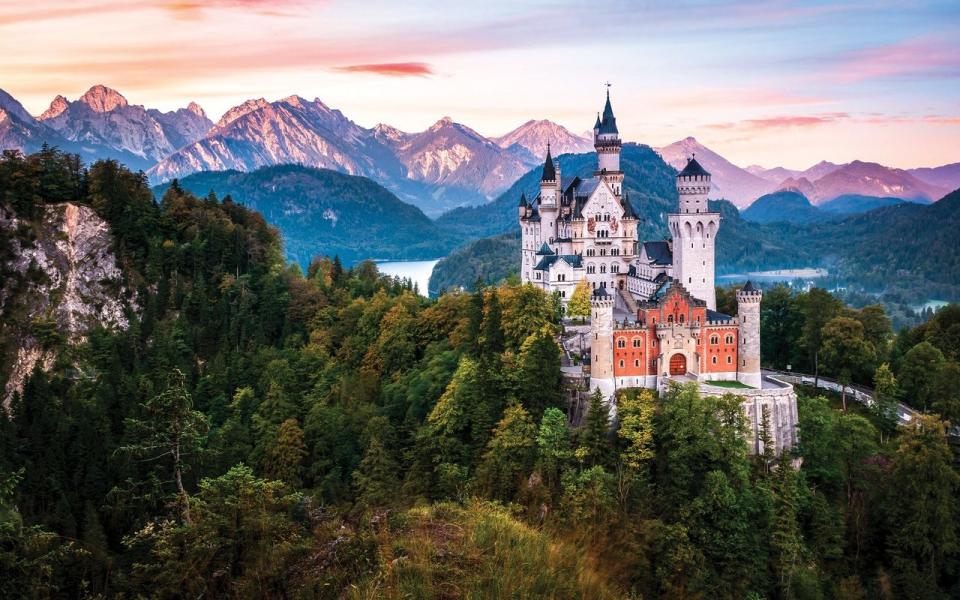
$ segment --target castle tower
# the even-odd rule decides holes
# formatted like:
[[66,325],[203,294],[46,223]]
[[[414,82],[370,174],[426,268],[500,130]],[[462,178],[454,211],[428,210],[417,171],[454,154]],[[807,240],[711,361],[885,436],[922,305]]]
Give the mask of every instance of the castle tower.
[[615,390],[614,384],[613,361],[613,317],[614,297],[609,294],[605,288],[599,286],[591,295],[591,328],[590,335],[591,355],[590,386],[591,392],[599,387],[604,398],[612,398]]
[[760,346],[760,308],[762,297],[762,291],[755,287],[749,280],[737,293],[738,310],[737,321],[739,329],[738,362],[738,381],[744,384],[759,389],[761,385]]
[[606,102],[602,116],[594,126],[595,149],[597,153],[597,170],[595,175],[601,178],[611,186],[615,195],[620,196],[624,176],[620,168],[620,156],[622,145],[616,123],[616,119],[613,113],[608,88]]
[[540,224],[541,230],[541,240],[551,244],[557,236],[556,222],[558,218],[560,186],[556,168],[552,157],[549,142],[540,185],[540,192],[539,209],[541,220]]
[[521,232],[521,264],[520,273],[522,282],[527,283],[533,280],[532,269],[536,265],[534,252],[538,248],[539,238],[539,228],[540,224],[532,220],[533,210],[524,193],[522,193],[518,204],[518,215]]
[[679,197],[679,212],[670,214],[668,219],[673,241],[673,262],[674,276],[693,296],[706,302],[708,309],[716,310],[715,285],[715,239],[720,223],[720,213],[709,212],[707,197],[710,190],[710,174],[692,157],[684,169],[677,175],[676,184]]

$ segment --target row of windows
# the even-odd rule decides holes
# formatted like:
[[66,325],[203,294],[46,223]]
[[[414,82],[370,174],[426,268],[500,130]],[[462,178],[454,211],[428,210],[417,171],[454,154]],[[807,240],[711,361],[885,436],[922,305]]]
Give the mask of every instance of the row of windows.
[[[587,257],[592,257],[597,256],[596,249],[592,248],[588,248],[585,252]],[[620,256],[620,248],[610,248],[610,256]],[[599,251],[599,256],[607,256],[607,249],[601,248]]]
[[[586,267],[586,271],[588,274],[592,274],[596,273],[596,267],[592,264],[588,264]],[[610,273],[619,273],[619,264],[614,263],[610,265]],[[599,271],[601,273],[607,273],[607,268],[606,264],[601,264]]]
[[[716,365],[718,361],[717,356],[713,356],[711,360],[712,364]],[[727,356],[726,359],[726,363],[728,364],[732,364],[732,356]]]
[[[717,345],[719,342],[719,336],[713,334],[710,338],[709,343],[712,345]],[[726,335],[724,340],[726,344],[732,344],[734,341],[734,336],[731,334]]]

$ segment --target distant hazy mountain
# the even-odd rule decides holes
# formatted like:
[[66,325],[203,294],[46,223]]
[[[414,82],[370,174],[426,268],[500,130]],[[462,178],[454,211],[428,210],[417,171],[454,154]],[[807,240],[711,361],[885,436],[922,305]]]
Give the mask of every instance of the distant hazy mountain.
[[[202,197],[213,191],[222,199],[229,194],[234,201],[258,211],[283,233],[285,251],[289,259],[306,266],[314,255],[339,255],[346,264],[366,259],[428,259],[446,255],[460,239],[442,231],[417,208],[405,203],[378,184],[366,178],[347,175],[336,171],[295,165],[281,165],[261,168],[251,172],[227,171],[197,173],[179,180],[179,186]],[[164,184],[153,189],[159,199],[170,185]]]
[[853,214],[867,212],[878,208],[900,204],[907,201],[900,198],[888,197],[879,197],[856,195],[851,194],[849,195],[843,195],[823,203],[818,208],[819,210],[836,214]]
[[960,188],[960,163],[954,163],[932,168],[924,168],[908,169],[907,172],[924,182],[931,185],[952,190]]
[[18,101],[0,88],[0,150],[7,149],[17,149],[32,152],[40,147],[47,137],[56,137],[54,133],[46,129],[31,116]]
[[117,91],[102,85],[95,85],[76,101],[71,102],[62,96],[57,96],[38,120],[65,140],[75,143],[88,150],[88,159],[106,157],[117,158],[140,168],[147,168],[175,151],[181,146],[191,143],[203,136],[212,124],[200,107],[192,102],[188,108],[166,113],[136,105],[132,105]]
[[826,161],[822,161],[802,171],[780,167],[776,167],[768,169],[757,165],[753,165],[746,168],[747,171],[766,180],[779,185],[786,180],[791,179],[796,180],[802,178],[812,181],[820,178],[842,166],[837,164]]
[[769,181],[735,165],[717,153],[701,144],[694,137],[688,137],[675,143],[656,149],[667,163],[677,169],[682,169],[688,158],[695,154],[697,159],[705,169],[711,173],[712,187],[710,197],[718,199],[722,198],[730,201],[739,208],[746,207],[757,198],[777,187]]
[[392,145],[399,159],[407,169],[407,177],[427,184],[442,185],[477,190],[488,197],[492,198],[507,188],[533,165],[464,125],[454,122],[450,117],[445,117],[421,133],[401,135],[399,142]]
[[[804,192],[814,205],[818,205],[844,195],[851,195],[881,197],[895,197],[913,201],[932,202],[945,195],[948,190],[925,183],[906,171],[887,167],[878,164],[859,161],[853,161],[834,170],[812,182],[812,189]],[[785,181],[781,188],[788,187]]]
[[493,139],[502,149],[517,145],[527,150],[533,157],[542,159],[546,154],[546,147],[549,142],[554,156],[569,153],[581,153],[593,151],[593,143],[592,139],[579,136],[571,132],[562,126],[548,120],[531,120],[504,135]]
[[741,213],[745,220],[758,223],[782,222],[799,223],[806,223],[821,220],[828,216],[813,206],[804,195],[796,191],[788,191],[784,190],[765,195],[760,197]]

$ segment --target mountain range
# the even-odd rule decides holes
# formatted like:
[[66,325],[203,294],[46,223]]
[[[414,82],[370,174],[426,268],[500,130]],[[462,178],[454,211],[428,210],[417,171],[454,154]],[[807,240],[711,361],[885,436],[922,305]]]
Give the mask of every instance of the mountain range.
[[[503,135],[489,138],[446,116],[421,132],[408,133],[383,123],[367,129],[318,99],[310,100],[294,95],[280,100],[252,99],[230,109],[214,124],[196,102],[175,111],[164,112],[129,103],[120,92],[97,84],[75,101],[57,95],[44,112],[35,118],[14,98],[0,89],[0,149],[14,148],[30,152],[47,143],[80,155],[88,163],[99,158],[112,158],[146,172],[154,184],[202,171],[221,170],[251,171],[264,166],[294,163],[368,177],[432,217],[460,206],[485,204],[509,188],[516,180],[541,163],[549,142],[554,155],[587,153],[593,149],[589,134],[579,135],[549,120],[531,120]],[[691,137],[656,149],[667,163],[679,169],[692,154],[713,176],[713,199],[727,199],[742,210],[760,196],[782,189],[799,190],[816,205],[842,195],[887,196],[930,202],[960,185],[960,163],[931,168],[903,170],[857,161],[843,166],[823,161],[804,171],[754,166],[741,168]]]

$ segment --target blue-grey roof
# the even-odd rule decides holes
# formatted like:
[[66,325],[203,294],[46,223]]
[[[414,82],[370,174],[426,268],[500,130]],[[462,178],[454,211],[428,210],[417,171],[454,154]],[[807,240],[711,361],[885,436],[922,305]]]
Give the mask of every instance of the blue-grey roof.
[[618,130],[616,124],[616,120],[613,113],[608,89],[606,101],[599,130],[599,134],[618,134]]
[[713,310],[707,309],[706,316],[708,321],[733,321],[733,317]]
[[551,255],[555,254],[546,242],[544,242],[540,249],[535,254],[539,256]]
[[672,265],[672,253],[668,241],[652,241],[643,243],[643,248],[647,256],[654,264],[661,265]]
[[758,291],[758,288],[755,287],[751,280],[748,280],[745,285],[741,288],[741,291],[748,292]]
[[710,174],[692,156],[683,170],[678,175],[678,177],[697,176],[710,176]]
[[547,271],[557,260],[562,259],[573,267],[578,268],[582,268],[582,258],[578,255],[561,255],[551,254],[542,258],[534,268],[534,270],[540,270]]
[[589,197],[599,185],[599,179],[595,178],[591,178],[582,182],[580,186],[577,188],[576,193],[577,196]]
[[596,298],[607,298],[611,295],[607,292],[605,287],[598,287],[593,291],[592,296]]
[[554,163],[551,154],[550,145],[548,141],[547,149],[547,153],[544,165],[541,181],[556,181],[556,172]]

